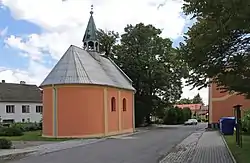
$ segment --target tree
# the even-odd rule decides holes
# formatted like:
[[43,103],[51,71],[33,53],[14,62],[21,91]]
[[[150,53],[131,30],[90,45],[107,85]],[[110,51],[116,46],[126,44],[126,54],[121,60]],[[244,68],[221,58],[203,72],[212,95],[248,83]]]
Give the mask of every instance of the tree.
[[[171,103],[173,103],[178,99],[179,99],[182,92],[182,84],[181,79],[183,75],[183,69],[178,58],[177,51],[172,48],[172,43],[169,38],[164,38],[160,37],[161,31],[162,30],[158,29],[151,25],[144,25],[143,23],[139,23],[134,26],[129,25],[124,29],[125,33],[121,37],[121,44],[114,46],[114,52],[116,56],[115,61],[118,65],[133,81],[133,85],[137,91],[135,95],[136,114],[136,118],[146,118],[147,122],[151,121],[149,118],[152,113],[159,103],[166,106]],[[138,119],[138,123],[139,122],[143,121]],[[162,106],[161,109],[165,109]]]
[[193,102],[193,100],[188,98],[183,98],[179,100],[179,102],[178,100],[176,104],[192,104]]
[[190,108],[186,107],[182,109],[183,115],[183,120],[186,121],[192,117],[192,112]]
[[119,37],[119,33],[113,31],[109,31],[105,32],[104,30],[100,29],[99,29],[97,33],[98,38],[100,43],[100,52],[104,52],[106,56],[108,56],[112,58],[113,58],[114,53],[113,55],[112,51],[114,46],[117,42],[117,40]]
[[193,104],[200,104],[204,105],[202,98],[201,98],[199,93],[195,96],[194,97],[192,100]]
[[165,112],[165,115],[163,119],[163,123],[166,124],[173,125],[180,124],[184,123],[184,121],[186,117],[183,116],[185,116],[182,109],[177,107],[169,107],[171,108],[167,108]]
[[188,83],[200,88],[205,87],[211,82],[215,83],[224,91],[235,91],[248,97],[250,97],[250,73],[250,45],[249,47],[250,38],[248,34],[250,33],[250,11],[248,7],[250,5],[250,1],[234,0],[218,0],[214,1],[206,0],[183,0],[185,1],[183,9],[185,14],[190,15],[198,21],[188,30],[185,36],[185,43],[181,43],[180,48],[180,55],[187,64],[190,71],[190,75],[188,78]]

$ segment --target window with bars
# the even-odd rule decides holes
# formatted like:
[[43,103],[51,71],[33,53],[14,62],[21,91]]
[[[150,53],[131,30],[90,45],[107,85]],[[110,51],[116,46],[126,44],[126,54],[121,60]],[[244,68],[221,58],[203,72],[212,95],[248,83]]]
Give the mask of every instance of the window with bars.
[[36,113],[42,113],[43,111],[43,106],[36,106]]
[[30,106],[28,105],[22,105],[22,113],[30,113]]
[[15,113],[15,105],[6,105],[6,113]]

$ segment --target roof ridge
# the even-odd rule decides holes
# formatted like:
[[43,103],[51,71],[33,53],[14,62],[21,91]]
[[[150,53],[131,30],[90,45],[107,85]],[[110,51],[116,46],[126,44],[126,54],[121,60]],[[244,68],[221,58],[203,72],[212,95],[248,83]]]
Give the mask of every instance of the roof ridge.
[[74,57],[75,66],[77,74],[76,74],[78,78],[79,81],[79,73],[77,68],[76,67],[76,60],[77,58],[79,62],[81,66],[81,67],[86,75],[90,83],[93,83],[90,78],[85,68],[84,67],[79,55],[79,52],[78,54],[75,50],[74,52],[76,52],[76,57]]
[[[116,83],[120,83],[118,81],[110,76],[111,75],[107,69],[106,70],[105,65],[104,67],[101,61],[98,63],[102,66],[101,67],[109,78],[110,78],[110,80]],[[108,59],[105,57],[101,58],[104,59]]]
[[[67,68],[65,72],[65,76],[69,76],[67,75],[68,73],[68,67],[71,65],[69,63],[70,57],[75,58],[72,56],[68,55],[67,58],[68,56],[67,64]],[[73,50],[73,47],[71,45],[68,50],[69,51],[71,51],[70,55],[71,53],[72,55]],[[66,57],[66,56],[65,55],[65,57]]]
[[30,84],[24,83],[26,84],[14,83],[5,83],[7,82],[3,83],[0,82],[0,84],[7,84],[5,85],[9,84],[16,85],[20,85],[33,86],[38,86],[35,84]]

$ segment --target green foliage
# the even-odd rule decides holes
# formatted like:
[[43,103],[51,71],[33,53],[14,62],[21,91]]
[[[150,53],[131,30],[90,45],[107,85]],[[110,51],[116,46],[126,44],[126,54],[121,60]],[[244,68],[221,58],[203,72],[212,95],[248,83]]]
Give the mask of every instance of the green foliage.
[[199,93],[195,96],[194,97],[193,99],[185,98],[183,98],[176,102],[178,103],[175,104],[200,104],[204,105],[203,101]]
[[41,123],[16,123],[12,125],[12,126],[20,128],[23,132],[31,131],[35,131],[43,129],[42,128]]
[[[217,83],[221,87],[222,91],[233,91],[238,92],[248,97],[250,94],[250,75],[249,71],[250,67],[250,47],[249,45],[250,39],[249,35],[250,31],[250,11],[249,9],[250,1],[234,0],[218,0],[214,1],[206,0],[184,0],[184,6],[183,8],[186,15],[191,14],[197,21],[188,31],[185,36],[185,43],[180,44],[180,54],[182,58],[187,64],[190,71],[190,75],[188,78],[188,84],[201,88],[202,87],[206,87],[209,82],[213,82]],[[208,78],[213,78],[213,80],[209,81]]]
[[244,116],[242,118],[242,126],[243,130],[246,130],[244,131],[250,134],[250,110],[244,112]]
[[97,34],[100,44],[100,52],[104,52],[106,56],[112,57],[113,53],[112,52],[113,47],[117,41],[118,37],[119,39],[119,34],[117,32],[111,31],[105,31],[101,29],[99,29],[99,32],[98,30]]
[[23,130],[22,132],[21,128],[14,126],[10,126],[12,127],[2,127],[0,130],[0,136],[22,136],[23,134]]
[[121,35],[120,44],[114,45],[118,36],[115,32],[108,34],[100,30],[99,34],[99,38],[102,51],[104,51],[109,54],[108,56],[113,59],[120,68],[130,77],[133,82],[133,85],[136,90],[135,99],[135,117],[136,125],[146,122],[149,123],[149,115],[156,115],[163,118],[164,107],[175,102],[180,98],[182,91],[182,84],[181,79],[186,72],[186,68],[183,66],[184,62],[180,59],[176,49],[172,48],[172,43],[170,39],[160,37],[161,30],[151,25],[145,25],[142,23],[134,25],[127,25],[124,30],[124,34]]
[[178,100],[176,104],[192,104],[193,102],[193,100],[188,98],[183,98],[179,100],[179,102]]
[[199,93],[195,96],[194,97],[192,100],[193,104],[200,104],[204,105],[203,101]]
[[186,121],[191,118],[192,114],[191,109],[187,107],[186,107],[182,109],[183,115],[183,120]]
[[166,124],[170,125],[183,124],[185,121],[189,113],[188,114],[188,109],[183,110],[177,107],[171,107],[167,109],[166,110],[165,115],[163,119],[163,123]]
[[2,138],[0,138],[0,149],[10,149],[12,146],[12,142],[9,140]]

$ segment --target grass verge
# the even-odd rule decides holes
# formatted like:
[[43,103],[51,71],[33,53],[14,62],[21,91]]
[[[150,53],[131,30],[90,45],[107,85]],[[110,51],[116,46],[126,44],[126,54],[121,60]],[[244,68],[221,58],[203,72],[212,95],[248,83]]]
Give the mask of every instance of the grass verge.
[[237,162],[238,163],[250,163],[250,135],[243,135],[242,138],[242,148],[238,147],[236,144],[236,139],[235,134],[232,136],[224,136],[229,148],[230,148],[231,151]]
[[41,131],[31,131],[29,132],[24,132],[24,135],[20,136],[13,136],[9,137],[5,136],[0,136],[0,138],[5,138],[12,141],[62,141],[71,140],[74,138],[46,138],[41,136]]

